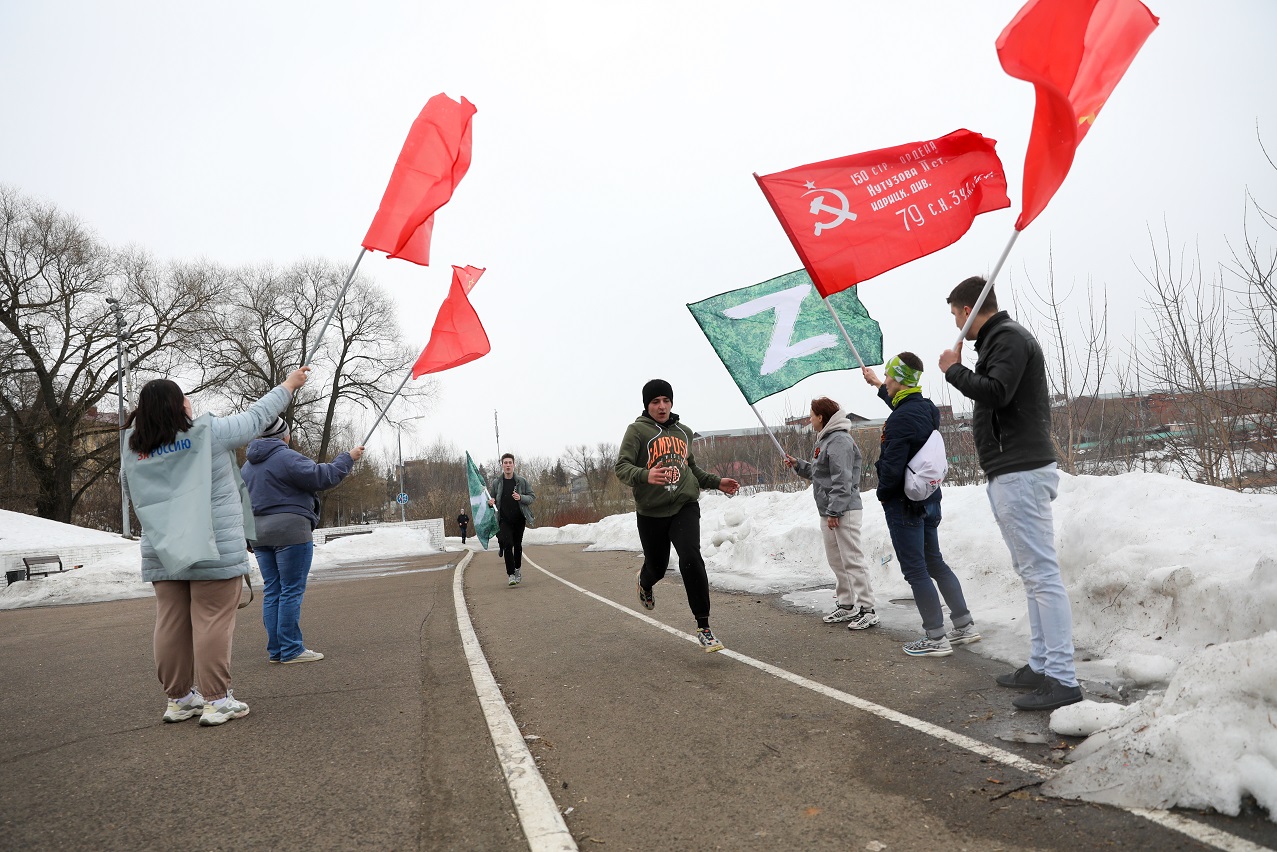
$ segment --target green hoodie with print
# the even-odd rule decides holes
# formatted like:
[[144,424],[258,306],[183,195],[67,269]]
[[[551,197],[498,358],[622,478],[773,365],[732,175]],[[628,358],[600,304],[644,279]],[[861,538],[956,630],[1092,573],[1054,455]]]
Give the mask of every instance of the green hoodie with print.
[[[687,503],[698,500],[701,488],[720,488],[721,477],[699,469],[690,450],[694,434],[691,429],[681,424],[677,414],[671,413],[664,424],[660,424],[644,411],[627,429],[621,443],[616,464],[616,473],[619,480],[632,488],[638,514],[651,517],[672,517]],[[653,485],[648,482],[648,470],[658,466],[674,468],[678,475],[675,482],[665,485]]]

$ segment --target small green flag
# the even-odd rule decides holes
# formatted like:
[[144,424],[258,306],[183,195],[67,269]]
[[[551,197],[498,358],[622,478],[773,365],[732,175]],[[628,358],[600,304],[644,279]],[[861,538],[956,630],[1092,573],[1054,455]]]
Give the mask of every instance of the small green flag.
[[[804,269],[751,286],[738,289],[687,305],[749,404],[791,387],[803,379],[820,372],[859,368],[859,363]],[[852,287],[829,296],[827,302],[834,309],[867,366],[882,364],[882,336],[879,324],[869,316]]]
[[497,534],[498,523],[495,511],[488,503],[489,497],[486,486],[468,451],[466,455],[467,471],[467,479],[474,526],[474,533],[486,551],[490,538]]

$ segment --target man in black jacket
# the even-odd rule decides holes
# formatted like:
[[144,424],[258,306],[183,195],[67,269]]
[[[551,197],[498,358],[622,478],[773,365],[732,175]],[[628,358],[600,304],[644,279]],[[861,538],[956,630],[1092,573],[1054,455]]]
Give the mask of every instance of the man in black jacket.
[[[926,500],[917,502],[905,495],[906,467],[941,424],[937,407],[922,394],[919,384],[924,364],[913,352],[904,352],[886,362],[883,380],[869,366],[862,369],[866,382],[877,387],[879,396],[893,411],[882,428],[880,453],[876,465],[878,484],[876,496],[882,504],[889,533],[903,575],[913,590],[915,604],[923,621],[924,637],[904,646],[905,653],[914,656],[949,656],[953,646],[979,641],[981,636],[975,627],[959,580],[945,561],[939,547],[938,528],[941,521],[942,489],[938,488]],[[950,608],[954,629],[946,634],[940,596]]]
[[[978,459],[988,479],[987,494],[995,517],[1026,591],[1031,644],[1028,663],[1015,672],[997,677],[998,685],[1015,688],[1034,688],[1034,692],[1015,699],[1014,707],[1029,710],[1051,710],[1083,700],[1076,676],[1070,602],[1062,580],[1055,548],[1051,503],[1057,495],[1059,478],[1051,433],[1049,394],[1042,350],[1031,333],[998,309],[992,288],[965,336],[974,341],[978,357],[974,372],[961,364],[961,345],[940,355],[939,366],[948,382],[973,401],[973,429]],[[969,278],[954,288],[947,300],[958,328],[964,327],[987,282],[979,276]]]

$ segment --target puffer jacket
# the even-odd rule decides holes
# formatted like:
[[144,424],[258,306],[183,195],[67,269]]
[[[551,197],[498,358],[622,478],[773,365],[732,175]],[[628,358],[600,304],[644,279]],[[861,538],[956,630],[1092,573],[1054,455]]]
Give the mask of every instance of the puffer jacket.
[[793,470],[796,474],[812,481],[815,501],[819,512],[824,516],[841,517],[845,512],[863,509],[860,487],[863,460],[859,447],[850,435],[850,422],[845,411],[838,409],[818,434],[812,461],[796,459]]
[[280,384],[241,413],[224,417],[211,417],[212,452],[211,493],[212,527],[219,558],[202,562],[172,574],[166,571],[148,540],[147,530],[143,529],[140,542],[143,582],[169,580],[221,580],[245,575],[250,572],[245,531],[245,508],[234,450],[246,445],[286,408],[291,398],[289,390]]
[[342,452],[330,463],[318,463],[289,447],[277,438],[260,438],[250,443],[241,473],[252,500],[253,512],[256,516],[286,513],[301,515],[308,519],[312,530],[319,524],[317,492],[334,488],[353,470],[354,462],[348,452]]

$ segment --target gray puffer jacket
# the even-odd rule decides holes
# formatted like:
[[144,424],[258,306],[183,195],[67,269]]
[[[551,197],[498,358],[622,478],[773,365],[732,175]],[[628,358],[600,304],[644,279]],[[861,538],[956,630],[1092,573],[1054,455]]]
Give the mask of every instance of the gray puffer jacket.
[[233,450],[246,445],[286,408],[291,398],[289,390],[280,384],[240,414],[211,418],[212,446],[211,499],[213,530],[219,558],[202,562],[171,575],[167,572],[148,541],[147,532],[143,530],[140,542],[143,581],[148,582],[168,580],[221,580],[245,575],[250,572],[244,524],[244,510]]
[[859,487],[862,473],[862,455],[858,446],[849,434],[850,422],[845,411],[840,409],[832,416],[818,435],[812,461],[795,460],[794,471],[800,476],[812,480],[815,500],[819,512],[825,516],[840,517],[849,511],[862,510],[862,501]]

